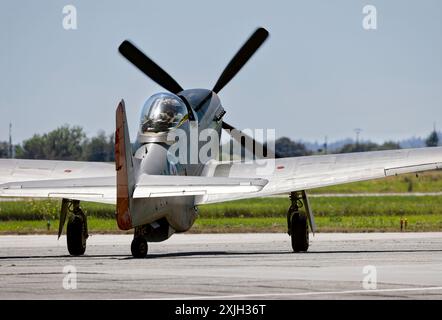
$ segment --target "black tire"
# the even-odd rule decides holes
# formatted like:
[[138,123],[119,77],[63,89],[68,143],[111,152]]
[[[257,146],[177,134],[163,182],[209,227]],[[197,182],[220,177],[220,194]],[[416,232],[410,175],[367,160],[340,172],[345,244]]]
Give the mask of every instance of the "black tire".
[[294,252],[304,252],[308,250],[309,244],[309,234],[307,218],[304,214],[294,214],[291,220],[291,241],[292,247]]
[[67,244],[68,250],[71,255],[76,256],[83,255],[86,249],[87,229],[85,218],[77,215],[70,216],[67,226]]
[[145,258],[147,254],[148,250],[148,246],[147,241],[143,238],[145,237],[136,237],[132,240],[131,247],[131,251],[134,258]]

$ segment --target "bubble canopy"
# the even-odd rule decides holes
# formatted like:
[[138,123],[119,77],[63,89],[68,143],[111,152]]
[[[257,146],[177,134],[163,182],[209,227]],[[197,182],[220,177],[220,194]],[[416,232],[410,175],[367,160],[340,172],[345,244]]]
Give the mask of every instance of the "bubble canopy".
[[188,112],[185,103],[176,95],[169,93],[160,93],[152,96],[147,100],[142,109],[140,120],[140,133],[143,134],[166,132],[181,125],[184,121],[188,119]]

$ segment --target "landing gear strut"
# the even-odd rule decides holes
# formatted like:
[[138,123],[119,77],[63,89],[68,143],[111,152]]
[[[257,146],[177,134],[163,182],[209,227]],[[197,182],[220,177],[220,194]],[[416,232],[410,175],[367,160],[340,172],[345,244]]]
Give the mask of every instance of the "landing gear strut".
[[67,228],[67,247],[70,254],[76,256],[83,255],[86,249],[86,241],[88,237],[87,219],[85,215],[80,207],[80,201],[76,200],[68,200],[68,205],[67,207],[71,214],[68,221]]
[[291,237],[291,241],[292,247],[294,252],[298,252],[307,251],[309,246],[309,233],[307,217],[305,213],[299,211],[299,207],[300,208],[304,206],[302,194],[301,192],[291,192],[290,197],[291,205],[287,213],[287,217],[288,233]]

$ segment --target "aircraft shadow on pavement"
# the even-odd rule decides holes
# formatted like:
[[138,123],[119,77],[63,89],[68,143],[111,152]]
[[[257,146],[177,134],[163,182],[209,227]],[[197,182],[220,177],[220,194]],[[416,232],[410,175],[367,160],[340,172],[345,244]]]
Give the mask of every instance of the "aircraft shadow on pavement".
[[17,259],[61,259],[59,258],[66,259],[76,259],[97,258],[112,258],[116,259],[126,257],[128,257],[128,255],[118,254],[114,254],[94,255],[74,256],[68,255],[64,254],[66,255],[30,255],[24,256],[26,255],[20,256],[0,256],[0,261],[2,260]]
[[[216,257],[235,256],[250,256],[275,255],[288,254],[296,256],[301,255],[328,254],[345,254],[349,253],[354,254],[381,253],[419,253],[442,252],[442,249],[400,249],[396,250],[340,250],[330,251],[332,250],[324,251],[311,251],[294,254],[292,251],[194,251],[182,252],[160,253],[156,253],[148,254],[145,259],[160,258],[197,258],[202,256],[216,258]],[[134,257],[128,257],[124,259],[135,259]]]
[[[421,253],[442,252],[442,249],[397,249],[395,250],[339,250],[311,251],[294,254],[292,251],[187,251],[179,252],[157,253],[148,254],[145,259],[178,258],[195,258],[206,257],[213,258],[231,256],[251,256],[274,255],[291,254],[295,256],[323,254],[354,254],[387,253]],[[86,254],[83,256],[57,255],[46,255],[0,256],[0,260],[29,259],[77,259],[100,258],[104,258],[124,260],[140,260],[135,258],[134,258],[129,254],[92,254],[90,255]]]

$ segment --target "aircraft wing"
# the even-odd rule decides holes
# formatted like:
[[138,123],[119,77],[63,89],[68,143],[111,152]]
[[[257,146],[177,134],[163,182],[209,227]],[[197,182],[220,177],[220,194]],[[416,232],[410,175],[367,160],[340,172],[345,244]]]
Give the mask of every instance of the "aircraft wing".
[[240,199],[272,195],[312,189],[321,187],[379,178],[406,173],[438,169],[442,169],[442,146],[432,148],[407,149],[395,150],[340,154],[321,155],[274,159],[262,159],[251,162],[213,162],[206,165],[205,174],[217,177],[229,177],[234,178],[257,177],[269,181],[259,192],[243,194],[211,195],[201,196],[196,199],[198,204],[219,202]]
[[[116,183],[115,168],[113,164],[63,161],[28,160],[0,160],[0,197],[64,198],[106,203],[116,203]],[[137,198],[182,196],[197,195],[211,195],[216,194],[257,192],[265,186],[268,180],[257,178],[241,178],[181,176],[149,175],[143,174],[137,179],[133,197]],[[96,176],[100,174],[107,174],[104,176]]]
[[94,162],[72,161],[42,160],[12,159],[0,159],[0,184],[9,182],[20,181],[42,180],[57,179],[89,178],[96,177],[115,177],[115,164],[111,163]]
[[0,197],[36,197],[65,198],[107,203],[115,203],[115,165],[111,163],[72,161],[38,160],[14,159],[0,159]]
[[63,179],[21,181],[11,182],[0,184],[0,197],[21,197],[44,198],[65,198],[70,199],[104,203],[115,203],[116,199],[115,177],[98,177],[96,178],[85,178]]

